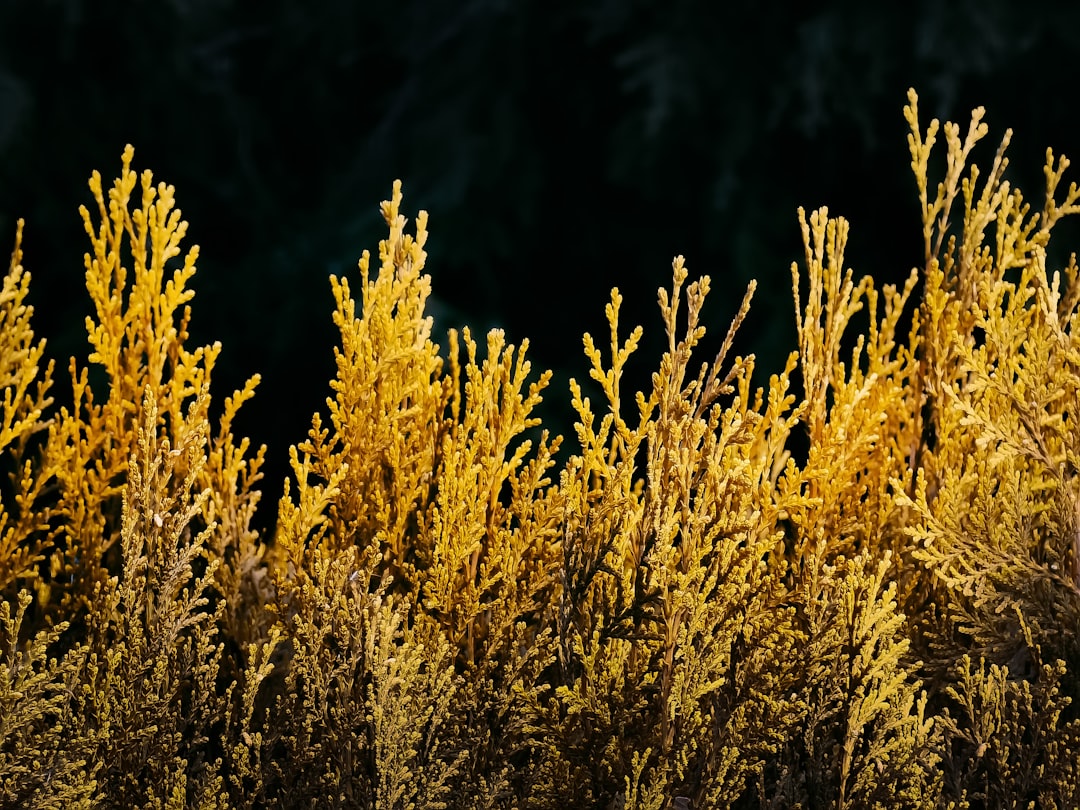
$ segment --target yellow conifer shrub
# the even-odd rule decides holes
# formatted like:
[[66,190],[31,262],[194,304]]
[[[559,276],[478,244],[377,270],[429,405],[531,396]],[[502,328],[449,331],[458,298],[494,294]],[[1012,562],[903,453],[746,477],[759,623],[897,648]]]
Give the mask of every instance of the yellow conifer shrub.
[[0,297],[0,449],[6,476],[0,504],[0,807],[347,808],[1077,807],[1079,770],[1080,448],[1077,438],[1079,270],[1046,267],[1052,227],[1080,206],[1076,185],[1059,194],[1067,161],[1046,155],[1047,203],[1035,214],[1005,178],[1007,135],[985,180],[970,160],[986,129],[978,109],[966,136],[945,124],[946,176],[936,184],[928,174],[939,123],[922,130],[913,91],[905,111],[927,254],[902,287],[878,286],[844,266],[848,223],[823,209],[798,216],[807,252],[791,271],[798,344],[762,390],[751,387],[755,358],[734,353],[755,287],[748,289],[715,358],[700,358],[710,278],[692,278],[681,256],[657,298],[667,343],[647,391],[627,391],[623,371],[643,332],[620,325],[621,292],[611,292],[605,341],[584,335],[586,366],[601,395],[595,403],[571,380],[576,422],[566,462],[536,413],[551,380],[499,331],[451,333],[440,348],[427,310],[426,213],[409,228],[398,183],[382,209],[390,233],[352,278],[331,278],[336,369],[325,406],[296,445],[271,536],[252,529],[264,452],[232,434],[236,411],[255,394],[257,375],[212,411],[211,377],[221,346],[188,346],[197,248],[181,249],[186,230],[171,187],[134,172],[130,146],[111,189],[92,175],[86,265],[88,357],[69,360],[70,396],[56,394],[45,345],[33,333],[19,227]]

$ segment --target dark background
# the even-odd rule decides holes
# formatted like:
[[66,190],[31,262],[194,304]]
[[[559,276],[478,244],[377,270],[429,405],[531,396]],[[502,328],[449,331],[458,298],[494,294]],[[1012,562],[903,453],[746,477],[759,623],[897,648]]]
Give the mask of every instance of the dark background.
[[923,127],[934,115],[966,124],[972,107],[985,104],[992,132],[975,159],[987,165],[1006,127],[1015,128],[1010,175],[1040,208],[1045,147],[1080,156],[1076,116],[1077,9],[1007,1],[793,4],[702,2],[407,0],[384,2],[0,0],[0,244],[11,245],[17,216],[27,219],[24,263],[32,273],[36,325],[59,364],[58,396],[67,392],[66,357],[85,357],[83,261],[87,243],[76,207],[91,202],[85,180],[96,167],[108,182],[118,173],[124,143],[136,146],[135,167],[172,184],[201,254],[195,288],[193,339],[224,343],[214,388],[219,399],[257,370],[264,380],[237,429],[270,446],[263,520],[269,522],[285,471],[288,445],[302,439],[333,375],[330,273],[352,274],[359,254],[386,233],[377,210],[396,177],[404,180],[405,212],[430,211],[429,260],[437,334],[469,322],[477,332],[501,325],[514,343],[529,336],[534,366],[556,371],[543,415],[563,433],[569,433],[567,378],[587,378],[580,333],[590,330],[606,348],[605,306],[612,285],[624,293],[623,334],[640,322],[647,332],[631,382],[644,387],[663,350],[655,290],[670,283],[671,258],[684,253],[692,276],[712,275],[708,349],[715,351],[751,277],[761,283],[737,351],[758,353],[758,381],[777,371],[796,342],[788,266],[803,255],[795,208],[825,206],[853,222],[847,264],[882,281],[900,280],[922,257],[921,228],[902,111],[909,85],[918,89]]

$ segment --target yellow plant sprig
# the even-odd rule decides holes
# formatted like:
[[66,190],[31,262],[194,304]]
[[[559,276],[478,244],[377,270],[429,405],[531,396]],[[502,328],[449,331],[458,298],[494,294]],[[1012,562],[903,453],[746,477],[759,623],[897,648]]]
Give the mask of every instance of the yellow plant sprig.
[[[912,462],[910,448],[918,442],[917,423],[921,405],[908,392],[917,367],[914,350],[897,344],[897,327],[918,279],[913,272],[900,290],[889,284],[879,293],[868,276],[855,285],[851,269],[842,271],[848,227],[844,219],[833,220],[823,208],[808,219],[799,211],[806,251],[807,301],[802,306],[799,267],[792,265],[792,282],[798,328],[804,397],[800,410],[811,440],[805,467],[788,467],[779,494],[792,504],[784,510],[796,530],[792,562],[798,570],[812,571],[821,555],[875,553],[887,549],[903,557],[903,536],[888,529],[895,519],[890,489],[892,478],[908,479]],[[869,322],[866,333],[856,334],[849,365],[840,360],[841,341],[855,314],[866,308]]]
[[[810,799],[841,807],[884,807],[899,800],[910,806],[933,807],[936,788],[935,734],[932,723],[925,717],[926,697],[918,695],[921,686],[906,655],[910,642],[903,634],[904,616],[898,611],[896,584],[886,581],[892,563],[887,552],[876,563],[862,556],[821,565],[815,582],[804,584],[799,617],[805,636],[799,661],[795,663],[804,681],[808,711],[799,721],[804,728],[801,744],[812,752],[807,777]],[[887,769],[892,780],[881,781]]]
[[54,403],[48,392],[52,383],[53,364],[50,360],[43,369],[45,340],[35,340],[31,322],[33,307],[26,302],[31,277],[22,264],[23,220],[18,220],[11,260],[0,291],[0,386],[4,390],[0,406],[0,450],[11,455],[13,492],[11,503],[0,503],[0,593],[10,595],[12,584],[23,579],[32,579],[40,595],[47,599],[47,586],[37,578],[35,567],[44,560],[51,547],[49,532],[50,510],[43,501],[52,477],[51,468],[63,463],[62,458],[52,459],[48,451],[36,454],[39,443],[34,438],[51,425],[45,411]]
[[840,342],[849,321],[863,306],[862,299],[870,282],[866,276],[855,286],[851,269],[844,270],[843,262],[849,224],[843,218],[829,219],[827,208],[813,212],[807,222],[804,210],[799,208],[799,220],[803,235],[809,290],[804,313],[800,292],[798,264],[792,263],[791,274],[805,398],[808,404],[806,418],[812,443],[821,444],[830,399],[829,390],[844,380],[844,366],[840,359]]
[[[516,353],[498,329],[488,333],[486,358],[478,364],[476,344],[467,328],[463,334],[467,358],[463,400],[457,423],[443,439],[438,491],[428,513],[423,532],[431,544],[430,566],[423,578],[424,607],[443,618],[453,644],[463,650],[465,663],[472,666],[479,654],[477,643],[488,635],[490,620],[481,618],[491,605],[506,606],[506,597],[520,585],[520,554],[513,551],[515,533],[509,523],[510,512],[501,500],[508,485],[519,486],[522,465],[532,449],[532,441],[519,436],[540,423],[532,414],[551,375],[545,372],[523,392],[532,365],[525,359],[526,343]],[[530,551],[534,561],[552,557],[542,544]],[[529,584],[527,591],[542,587],[548,572],[534,569],[541,578]],[[520,606],[531,605],[536,594],[529,594],[524,602],[512,601]],[[513,607],[503,620],[517,621]],[[549,448],[540,448],[545,457],[550,455]],[[518,500],[519,509],[527,502]]]
[[[192,291],[187,286],[194,273],[199,247],[192,247],[175,267],[187,226],[175,204],[174,188],[163,183],[155,184],[149,170],[137,176],[131,168],[133,148],[124,149],[120,176],[106,194],[97,171],[88,184],[97,204],[98,223],[85,206],[80,209],[92,250],[85,255],[86,284],[95,312],[85,321],[91,348],[89,363],[104,367],[107,389],[99,405],[87,369],[71,359],[72,408],[62,407],[49,438],[66,457],[55,473],[59,490],[57,547],[50,561],[51,585],[60,587],[65,604],[80,604],[121,565],[122,552],[115,546],[121,535],[119,495],[123,492],[145,392],[149,389],[157,416],[175,447],[191,419],[209,420],[208,386],[221,344],[187,349]],[[232,504],[252,504],[254,477],[240,483],[247,446],[236,447],[229,430],[236,407],[251,395],[258,378],[254,378],[238,393],[218,439],[219,453],[232,459],[228,470],[219,465],[203,466],[202,485],[223,494],[235,489]],[[213,544],[218,562],[233,555],[225,548],[246,531],[231,522],[249,507],[231,508],[221,494],[215,515],[228,512],[229,519],[217,524],[222,535]]]
[[[777,542],[774,511],[765,522],[756,483],[769,482],[783,450],[782,430],[770,440],[760,424],[761,391],[753,399],[748,392],[753,358],[726,361],[735,332],[747,313],[752,286],[738,310],[717,357],[688,380],[691,356],[705,334],[700,312],[710,284],[707,277],[683,287],[687,273],[681,258],[674,261],[672,288],[657,295],[669,344],[648,396],[637,394],[642,423],[632,430],[615,411],[623,396],[617,386],[628,351],[638,340],[637,329],[622,348],[617,339],[618,293],[607,311],[612,337],[611,368],[606,368],[592,341],[586,338],[586,351],[609,408],[597,430],[589,401],[572,385],[582,452],[569,461],[560,483],[566,504],[558,621],[560,680],[553,697],[563,712],[556,738],[571,741],[551,754],[569,773],[570,792],[587,796],[604,784],[637,795],[642,783],[635,774],[648,763],[650,800],[684,790],[696,800],[736,793],[763,764],[752,756],[737,764],[734,752],[765,754],[776,741],[749,731],[744,722],[780,695],[742,692],[768,667],[766,657],[738,661],[743,638],[756,638],[776,651],[785,643],[784,612],[771,610],[777,585],[765,560]],[[774,381],[771,398],[773,410],[787,410],[792,401],[782,393],[786,377]],[[579,759],[588,746],[611,752],[605,766]],[[704,766],[710,779],[687,785],[689,775]],[[625,695],[627,683],[648,683],[644,694]],[[685,327],[677,323],[682,295],[686,298]],[[644,470],[637,471],[639,448],[644,450]]]
[[237,442],[232,433],[233,422],[241,406],[252,397],[261,377],[254,374],[242,389],[225,398],[216,433],[208,443],[206,464],[202,468],[199,484],[209,495],[205,508],[205,519],[216,527],[208,543],[210,554],[217,563],[216,584],[223,596],[225,620],[229,635],[245,645],[263,637],[269,624],[260,606],[270,601],[265,561],[267,549],[265,541],[251,525],[262,494],[256,487],[262,478],[261,468],[265,458],[266,446],[260,446],[253,457],[249,457],[250,441],[246,436]]
[[121,571],[96,585],[86,622],[90,652],[84,691],[75,698],[83,720],[74,731],[104,795],[113,796],[126,803],[162,807],[174,805],[178,798],[206,807],[222,807],[222,779],[216,763],[205,759],[207,744],[215,728],[227,715],[227,704],[216,688],[222,650],[216,631],[221,606],[212,605],[211,590],[217,562],[207,559],[207,543],[215,528],[203,521],[208,494],[194,488],[204,461],[208,427],[202,417],[203,402],[191,403],[184,424],[175,426],[179,442],[174,446],[159,423],[155,399],[149,385],[144,394],[140,423],[128,469],[120,524]]
[[1019,796],[1031,797],[1038,807],[1067,807],[1075,804],[1080,795],[1077,787],[1080,765],[1075,753],[1080,742],[1080,720],[1065,721],[1070,698],[1061,692],[1067,671],[1063,661],[1042,665],[1037,681],[1017,680],[1008,668],[966,655],[956,664],[957,680],[947,690],[956,705],[944,713],[940,722],[945,729],[949,791],[942,797],[963,806],[974,801],[1003,806]]
[[40,630],[24,642],[29,623],[27,613],[32,601],[30,592],[22,589],[15,600],[0,600],[0,795],[5,802],[26,806],[40,806],[55,803],[76,808],[91,808],[96,785],[91,775],[93,765],[71,753],[71,728],[77,723],[68,695],[77,688],[82,675],[80,663],[87,650],[78,647],[59,660],[52,655],[61,637],[68,629],[67,623]]
[[[949,230],[949,217],[968,158],[976,143],[988,134],[989,128],[982,120],[986,110],[980,106],[973,111],[968,132],[963,142],[959,139],[960,125],[947,121],[944,128],[947,146],[945,178],[937,185],[934,201],[930,201],[928,192],[929,156],[936,141],[940,123],[937,118],[931,121],[924,137],[918,119],[918,98],[913,88],[908,90],[908,103],[904,108],[904,115],[910,127],[908,142],[912,157],[911,167],[919,190],[927,264],[941,253],[942,245]],[[1004,169],[999,160],[995,162],[995,169]],[[1006,143],[1011,134],[1006,133]]]
[[[380,269],[373,279],[367,251],[359,261],[361,302],[359,315],[348,279],[330,278],[336,307],[333,317],[343,339],[335,351],[337,378],[330,383],[334,395],[327,400],[330,422],[325,434],[313,427],[308,440],[297,448],[310,456],[312,472],[325,481],[337,477],[338,470],[349,467],[338,498],[328,505],[328,516],[334,526],[326,537],[338,544],[364,543],[377,536],[389,548],[388,561],[404,587],[416,588],[412,573],[417,555],[424,556],[416,516],[426,508],[434,492],[434,474],[448,421],[447,412],[457,377],[443,374],[444,362],[431,338],[432,319],[423,313],[430,290],[430,279],[424,272],[427,213],[419,212],[415,235],[405,233],[406,219],[400,212],[401,186],[396,182],[392,198],[381,208],[391,232],[379,245]],[[457,350],[452,343],[450,351],[452,367]]]
[[51,384],[53,364],[49,362],[41,374],[45,348],[45,340],[36,340],[30,323],[34,308],[26,302],[31,276],[23,267],[21,243],[24,223],[19,219],[16,229],[15,242],[9,267],[0,290],[0,332],[3,342],[3,350],[0,354],[0,386],[3,390],[3,401],[0,405],[0,448],[7,448],[27,434],[43,428],[43,414],[53,401],[46,393]]
[[[186,285],[194,274],[199,248],[194,245],[183,258],[183,264],[166,279],[168,262],[180,255],[180,246],[188,227],[175,205],[174,188],[161,182],[154,186],[152,173],[145,171],[138,178],[131,168],[134,151],[129,145],[123,152],[121,176],[109,191],[107,210],[100,175],[95,171],[89,185],[98,203],[100,221],[96,231],[86,206],[79,208],[94,251],[85,257],[87,286],[97,317],[87,319],[87,330],[92,350],[88,361],[104,365],[110,381],[110,414],[136,414],[142,385],[151,384],[156,390],[166,382],[165,369],[172,365],[171,397],[160,396],[171,417],[182,419],[181,404],[202,386],[200,359],[207,354],[210,366],[220,347],[199,349],[190,354],[183,349],[191,312],[187,304],[195,294]],[[138,185],[142,196],[132,210],[130,198]],[[133,264],[130,270],[124,265],[129,256]],[[117,422],[113,428],[127,428],[126,424]]]

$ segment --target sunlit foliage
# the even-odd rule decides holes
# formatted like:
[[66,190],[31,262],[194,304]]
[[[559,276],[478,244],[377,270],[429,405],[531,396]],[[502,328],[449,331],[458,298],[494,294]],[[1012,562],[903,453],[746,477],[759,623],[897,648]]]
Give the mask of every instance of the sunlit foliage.
[[856,277],[843,263],[849,224],[824,209],[798,216],[807,252],[791,272],[798,345],[763,389],[751,385],[755,358],[734,353],[756,287],[751,283],[714,356],[702,358],[710,277],[692,279],[682,256],[657,296],[666,346],[646,391],[627,390],[624,371],[643,334],[620,323],[622,292],[611,291],[605,338],[583,337],[590,386],[569,383],[576,423],[565,462],[537,413],[551,380],[499,331],[449,333],[445,347],[434,343],[426,268],[427,214],[406,222],[399,183],[381,209],[390,232],[352,279],[331,277],[336,369],[325,405],[292,453],[272,535],[253,530],[263,452],[232,433],[238,408],[254,395],[257,377],[216,406],[210,378],[221,346],[188,347],[197,248],[180,250],[186,230],[170,187],[133,172],[130,146],[111,190],[90,179],[96,212],[86,211],[89,356],[69,361],[71,396],[57,405],[44,343],[34,336],[19,231],[0,297],[0,444],[8,475],[0,495],[0,794],[3,806],[492,808],[939,807],[1077,806],[1080,724],[1074,702],[1080,683],[1080,462],[1078,266],[1049,271],[1045,250],[1055,223],[1080,209],[1077,186],[1059,191],[1067,161],[1046,154],[1047,202],[1035,213],[1005,178],[1007,135],[985,178],[969,160],[986,129],[977,110],[966,136],[945,124],[945,178],[930,180],[930,156],[940,124],[920,125],[913,91],[906,110],[926,248],[925,263],[899,288]]

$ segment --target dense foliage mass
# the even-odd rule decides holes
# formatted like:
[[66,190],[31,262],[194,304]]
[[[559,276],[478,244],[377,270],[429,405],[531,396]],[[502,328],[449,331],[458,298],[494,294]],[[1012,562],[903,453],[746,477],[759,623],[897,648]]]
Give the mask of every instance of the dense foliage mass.
[[[242,386],[253,369],[260,371],[259,395],[241,414],[242,433],[266,446],[263,498],[276,501],[288,469],[288,446],[322,403],[332,364],[333,325],[326,315],[326,275],[350,275],[362,246],[374,246],[386,232],[377,207],[396,177],[405,178],[409,207],[428,209],[438,235],[427,246],[436,342],[445,345],[446,328],[469,324],[479,337],[498,325],[515,345],[528,336],[533,366],[551,370],[554,390],[537,409],[550,433],[573,437],[574,414],[564,391],[580,365],[580,324],[592,323],[615,283],[627,293],[620,312],[624,323],[646,325],[638,353],[624,370],[624,386],[643,390],[664,347],[653,298],[673,254],[684,253],[694,274],[711,273],[715,287],[704,317],[727,318],[751,278],[770,291],[787,289],[787,268],[802,246],[792,219],[797,206],[826,204],[854,220],[847,252],[857,268],[872,267],[876,283],[901,283],[922,254],[897,102],[911,84],[923,89],[919,105],[928,119],[986,104],[1000,122],[1020,122],[1010,178],[1028,190],[1040,186],[1044,145],[1080,155],[1080,129],[1069,71],[1046,70],[1045,54],[1073,54],[1080,5],[1006,0],[782,3],[765,14],[757,5],[690,0],[577,0],[556,6],[544,0],[397,0],[393,2],[241,0],[7,0],[0,4],[0,234],[6,250],[19,216],[28,222],[23,241],[36,290],[73,289],[36,310],[34,328],[60,363],[83,352],[85,303],[70,275],[86,248],[73,204],[84,199],[86,172],[133,142],[140,162],[180,189],[190,240],[201,245],[193,342],[224,344],[213,378],[222,393]],[[796,337],[788,295],[758,295],[741,329],[737,350],[757,356],[756,388],[782,367]],[[275,510],[263,508],[254,517],[257,530],[272,531]],[[1054,264],[1065,261],[1057,246],[1074,240],[1059,235],[1049,249]],[[522,286],[530,289],[530,307],[515,302]],[[557,455],[560,466],[571,450],[567,441]]]
[[[612,290],[606,339],[583,338],[597,401],[571,380],[576,425],[567,462],[534,413],[550,380],[496,329],[480,342],[466,329],[435,345],[425,264],[426,213],[408,231],[398,184],[381,209],[390,233],[353,279],[330,278],[340,339],[330,397],[297,446],[272,536],[253,528],[264,451],[233,435],[234,420],[259,378],[219,402],[210,391],[220,345],[188,346],[196,249],[180,250],[186,229],[170,187],[131,170],[131,148],[111,189],[91,178],[96,211],[81,210],[92,247],[86,258],[88,358],[69,361],[70,397],[54,403],[54,368],[31,327],[19,232],[0,298],[0,444],[8,473],[0,499],[0,802],[11,807],[636,807],[1074,807],[1080,804],[1080,678],[1080,412],[1080,269],[1048,270],[1045,248],[1059,218],[1080,210],[1080,189],[1058,189],[1068,162],[1047,152],[1045,206],[1035,213],[1005,178],[1007,136],[984,177],[968,158],[987,130],[977,109],[968,128],[919,124],[914,92],[905,113],[922,212],[926,262],[900,287],[856,278],[843,264],[848,223],[821,210],[800,217],[806,261],[791,268],[799,347],[762,390],[751,386],[754,358],[731,355],[755,288],[751,284],[713,361],[699,360],[708,276],[692,281],[680,256],[658,298],[667,346],[647,391],[625,391],[623,371],[643,332],[620,332],[621,293]],[[944,179],[931,183],[930,155],[941,130],[947,143]]]

